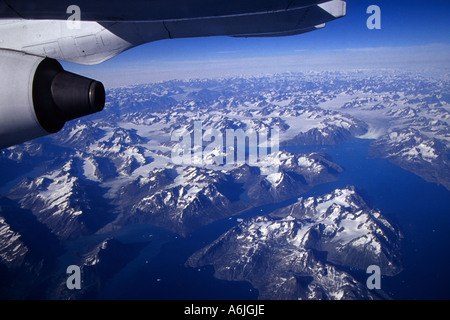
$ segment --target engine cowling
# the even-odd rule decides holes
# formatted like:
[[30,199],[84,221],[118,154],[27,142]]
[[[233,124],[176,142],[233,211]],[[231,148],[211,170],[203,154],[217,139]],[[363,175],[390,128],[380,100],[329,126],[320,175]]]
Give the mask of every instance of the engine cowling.
[[35,56],[13,51],[0,50],[0,148],[4,148],[60,131],[67,121],[98,112],[103,110],[105,102],[105,89],[101,82],[65,71],[57,60]]

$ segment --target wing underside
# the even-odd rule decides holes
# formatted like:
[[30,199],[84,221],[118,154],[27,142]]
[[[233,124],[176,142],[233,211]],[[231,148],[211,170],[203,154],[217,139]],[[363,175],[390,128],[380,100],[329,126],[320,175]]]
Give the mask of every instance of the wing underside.
[[127,3],[121,0],[79,0],[75,1],[59,0],[41,0],[37,1],[23,0],[2,0],[0,4],[0,17],[11,18],[62,20],[67,19],[67,8],[74,4],[81,8],[84,21],[157,21],[180,20],[199,18],[273,12],[287,10],[314,5],[327,2],[327,0],[228,0],[136,0]]

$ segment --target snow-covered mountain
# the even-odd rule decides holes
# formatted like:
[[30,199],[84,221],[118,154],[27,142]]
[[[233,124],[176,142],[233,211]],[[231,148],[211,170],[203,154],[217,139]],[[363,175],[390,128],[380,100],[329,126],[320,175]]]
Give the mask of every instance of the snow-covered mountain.
[[49,280],[48,275],[56,273],[58,257],[65,251],[58,239],[46,226],[39,222],[30,210],[23,209],[14,201],[4,198],[0,198],[0,297],[3,299],[26,299],[42,297],[42,290],[49,287]]
[[286,200],[310,189],[316,185],[335,180],[342,168],[328,160],[321,154],[295,155],[282,151],[267,157],[265,161],[255,166],[244,164],[231,170],[223,170],[219,171],[195,166],[175,166],[162,169],[155,169],[146,176],[141,176],[120,188],[114,201],[117,205],[120,213],[117,219],[104,228],[115,228],[131,223],[149,223],[164,227],[184,235],[189,233],[200,227],[222,218],[234,215],[253,206]]
[[364,270],[371,265],[379,265],[384,275],[396,275],[401,269],[398,253],[401,233],[385,219],[380,212],[369,208],[353,188],[338,189],[331,193],[320,197],[300,198],[297,203],[278,210],[269,216],[258,217],[245,220],[209,245],[192,255],[187,262],[187,266],[196,267],[210,264],[214,266],[215,276],[221,279],[236,281],[248,281],[259,290],[261,299],[376,299],[381,297],[377,293],[369,291],[365,285],[345,271],[349,268]]
[[82,178],[82,161],[78,158],[72,158],[68,162],[48,173],[32,179],[27,178],[8,192],[8,196],[12,199],[17,200],[22,208],[31,210],[38,220],[43,224],[62,240],[75,239],[81,236],[95,232],[103,225],[107,223],[111,218],[112,213],[108,212],[109,206],[104,201],[102,197],[102,190],[97,183]]
[[405,128],[403,129],[394,129],[385,135],[373,142],[370,150],[371,154],[380,157],[385,158],[402,168],[410,171],[430,182],[433,182],[442,185],[450,190],[450,157],[449,159],[450,150],[443,140],[432,138],[417,130],[412,128]]
[[1,263],[9,268],[14,268],[22,265],[29,250],[29,249],[21,238],[21,234],[12,227],[6,220],[4,216],[3,217],[5,208],[2,206],[0,209],[0,214],[3,216],[0,216],[0,242],[1,246],[0,255]]

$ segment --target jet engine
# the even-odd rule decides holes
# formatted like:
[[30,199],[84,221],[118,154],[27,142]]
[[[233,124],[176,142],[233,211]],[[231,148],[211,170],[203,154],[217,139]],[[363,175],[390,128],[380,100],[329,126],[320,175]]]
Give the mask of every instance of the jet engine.
[[82,117],[103,110],[105,102],[105,90],[102,83],[88,78],[65,71],[57,60],[35,56],[15,51],[0,50],[0,149],[60,131],[67,121]]

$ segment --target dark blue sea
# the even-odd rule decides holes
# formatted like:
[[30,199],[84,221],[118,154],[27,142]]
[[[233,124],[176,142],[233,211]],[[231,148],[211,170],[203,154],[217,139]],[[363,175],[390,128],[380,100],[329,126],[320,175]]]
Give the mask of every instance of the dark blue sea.
[[[358,192],[372,208],[379,209],[390,222],[398,226],[404,236],[402,243],[403,271],[395,277],[383,277],[381,281],[381,289],[393,299],[450,299],[450,280],[448,273],[450,262],[450,192],[443,187],[425,181],[419,177],[394,165],[383,159],[376,159],[369,156],[368,151],[371,140],[355,139],[349,142],[336,146],[292,147],[288,151],[299,153],[320,151],[328,154],[332,160],[340,165],[345,169],[337,181],[318,186],[302,196],[321,195],[349,185],[355,186]],[[158,227],[140,225],[130,226],[112,235],[124,242],[151,241],[136,259],[131,262],[109,282],[100,295],[101,299],[256,299],[259,292],[248,283],[223,281],[213,277],[213,267],[187,268],[183,265],[190,255],[211,242],[237,223],[237,218],[267,214],[280,207],[295,202],[298,196],[281,204],[273,204],[256,208],[240,216],[221,220],[198,230],[185,239]],[[97,241],[110,235],[94,236]]]

